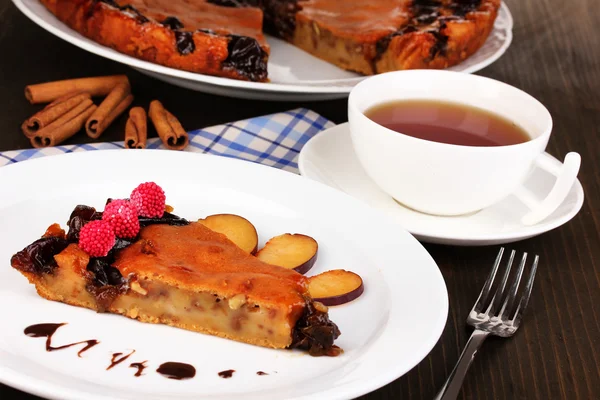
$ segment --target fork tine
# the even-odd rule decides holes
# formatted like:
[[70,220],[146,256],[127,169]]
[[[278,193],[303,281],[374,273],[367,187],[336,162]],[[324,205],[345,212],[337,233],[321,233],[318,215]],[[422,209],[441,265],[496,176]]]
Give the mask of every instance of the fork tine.
[[504,252],[504,247],[502,247],[499,252],[497,256],[492,269],[489,274],[487,279],[472,310],[473,311],[479,314],[488,297],[494,280]]
[[534,281],[539,261],[539,257],[540,256],[536,255],[533,263],[528,281],[517,308],[514,314],[513,321],[513,326],[518,327],[522,318],[523,313],[527,306],[531,295]]
[[525,252],[523,255],[517,271],[517,275],[512,284],[501,309],[498,316],[502,319],[504,314],[507,310],[510,312],[514,305],[514,301],[516,297],[520,283],[524,270],[528,254]]
[[507,282],[509,277],[512,266],[516,252],[515,250],[512,250],[507,265],[506,270],[502,278],[502,280],[495,293],[485,314],[491,315],[495,315],[497,309],[499,305],[502,300]]

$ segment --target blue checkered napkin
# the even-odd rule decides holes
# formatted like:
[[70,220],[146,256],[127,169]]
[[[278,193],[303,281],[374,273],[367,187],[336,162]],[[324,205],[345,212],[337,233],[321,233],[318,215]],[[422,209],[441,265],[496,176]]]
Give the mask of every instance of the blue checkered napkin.
[[[196,130],[189,132],[190,145],[184,151],[214,154],[247,160],[286,170],[291,172],[298,173],[297,161],[300,150],[309,139],[319,132],[334,125],[331,121],[308,109],[296,109],[284,112]],[[0,166],[6,165],[34,158],[65,153],[94,150],[124,148],[123,141],[76,145],[69,145],[38,149],[30,149],[0,152]],[[147,148],[152,149],[165,149],[159,138],[148,139]]]

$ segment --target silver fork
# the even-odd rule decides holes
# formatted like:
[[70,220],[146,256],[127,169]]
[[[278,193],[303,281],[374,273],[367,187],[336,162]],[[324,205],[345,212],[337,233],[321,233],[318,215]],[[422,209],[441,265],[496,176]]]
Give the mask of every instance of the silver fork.
[[477,352],[486,338],[490,334],[502,337],[511,337],[519,327],[522,320],[523,313],[527,306],[531,293],[539,259],[536,255],[524,290],[515,310],[515,303],[520,282],[523,275],[528,253],[524,253],[509,289],[505,291],[516,252],[512,250],[505,270],[495,292],[490,299],[492,289],[505,249],[501,248],[490,273],[476,302],[468,316],[467,323],[475,328],[464,349],[455,367],[442,388],[434,400],[445,400],[456,399],[468,370]]

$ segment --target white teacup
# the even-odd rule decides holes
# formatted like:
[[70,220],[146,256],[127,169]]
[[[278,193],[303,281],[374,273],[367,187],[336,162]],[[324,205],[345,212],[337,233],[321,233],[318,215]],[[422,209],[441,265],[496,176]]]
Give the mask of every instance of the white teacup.
[[[525,224],[537,223],[553,212],[563,201],[575,180],[580,164],[580,154],[568,153],[562,168],[555,169],[544,152],[552,131],[552,119],[547,109],[537,100],[523,91],[501,82],[471,74],[434,70],[413,70],[387,73],[368,78],[354,87],[349,96],[348,115],[353,146],[360,162],[367,173],[382,190],[404,205],[424,213],[447,216],[468,214],[490,206],[511,194],[516,194],[532,211],[522,219]],[[376,105],[402,100],[421,100],[426,99],[458,103],[484,109],[506,118],[520,126],[532,139],[520,144],[502,146],[480,147],[445,144],[416,138],[396,132],[376,123],[364,115],[365,111]],[[533,199],[521,185],[535,165],[546,170],[558,177],[554,187],[545,199]]]

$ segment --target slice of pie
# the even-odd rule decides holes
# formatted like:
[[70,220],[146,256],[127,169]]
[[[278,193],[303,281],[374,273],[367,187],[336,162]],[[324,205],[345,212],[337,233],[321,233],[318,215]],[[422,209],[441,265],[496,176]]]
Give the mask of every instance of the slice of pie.
[[183,70],[244,80],[263,81],[267,80],[267,62],[269,49],[262,32],[262,11],[257,8],[238,8],[215,5],[206,0],[40,0],[52,13],[74,30],[99,43],[136,58]]
[[363,1],[307,0],[298,2],[300,9],[295,15],[293,28],[283,36],[293,44],[316,56],[346,69],[368,75],[406,69],[443,69],[457,64],[474,54],[484,43],[492,30],[501,0],[367,0]]
[[34,284],[41,297],[102,312],[121,314],[144,322],[159,323],[261,346],[276,348],[300,348],[314,355],[338,355],[341,351],[333,342],[341,334],[337,326],[328,319],[327,307],[311,299],[308,290],[308,279],[292,270],[267,264],[237,246],[223,235],[212,230],[197,222],[189,222],[166,212],[159,218],[139,217],[140,232],[132,239],[118,239],[105,257],[91,257],[81,246],[80,233],[89,222],[102,220],[102,213],[88,206],[78,206],[73,212],[68,223],[69,229],[67,234],[56,224],[50,227],[44,236],[13,256],[10,264]]
[[459,63],[477,51],[486,40],[493,27],[501,0],[364,0],[352,1],[330,0],[39,0],[54,14],[73,29],[99,43],[140,59],[188,71],[252,81],[266,81],[269,47],[263,35],[263,30],[281,38],[316,56],[345,69],[368,75],[397,70],[423,68],[445,68]]

